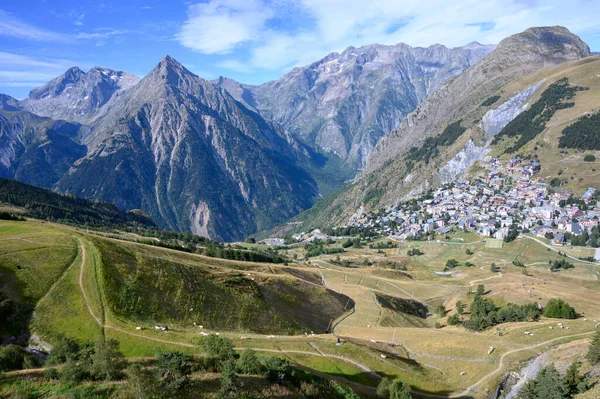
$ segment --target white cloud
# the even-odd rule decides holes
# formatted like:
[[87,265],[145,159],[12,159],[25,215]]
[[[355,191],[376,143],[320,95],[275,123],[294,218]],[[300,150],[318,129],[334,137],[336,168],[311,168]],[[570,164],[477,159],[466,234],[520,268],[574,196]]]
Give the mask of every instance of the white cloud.
[[5,87],[26,87],[33,88],[45,83],[63,73],[70,67],[74,65],[72,61],[61,59],[50,59],[46,58],[42,59],[32,57],[25,55],[4,52],[0,52],[0,86]]
[[[420,0],[301,0],[292,3],[286,0],[211,0],[207,3],[189,6],[188,18],[177,37],[182,45],[206,54],[231,54],[229,59],[219,62],[217,66],[239,72],[250,72],[255,69],[284,70],[314,61],[333,51],[341,51],[349,46],[360,46],[374,43],[391,44],[402,42],[415,46],[428,46],[439,42],[449,47],[461,46],[475,40],[484,43],[497,43],[504,38],[533,26],[563,25],[577,34],[597,34],[599,25],[595,16],[600,14],[600,2],[571,2],[567,4],[566,0],[547,0],[543,2],[512,0],[466,0],[450,2],[446,0],[430,0],[425,3]],[[293,24],[298,18],[300,23]]]
[[123,35],[131,32],[128,30],[124,30],[108,28],[99,29],[95,32],[88,33],[84,32],[79,32],[74,36],[78,39],[98,39],[107,38],[111,36]]
[[9,36],[17,38],[38,41],[68,41],[71,39],[68,36],[63,34],[36,27],[20,20],[3,10],[0,10],[0,35]]
[[226,61],[218,62],[217,66],[230,70],[243,73],[247,73],[252,71],[252,67],[251,67],[246,63],[236,60],[224,60]]
[[189,48],[207,54],[221,54],[229,52],[240,44],[257,40],[261,37],[266,21],[273,17],[274,11],[258,0],[211,0],[207,3],[188,6],[188,17],[177,37],[181,44]]

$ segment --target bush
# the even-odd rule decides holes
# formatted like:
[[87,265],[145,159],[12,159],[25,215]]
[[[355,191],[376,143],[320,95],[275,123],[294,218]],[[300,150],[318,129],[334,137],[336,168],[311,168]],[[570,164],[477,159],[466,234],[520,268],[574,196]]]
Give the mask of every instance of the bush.
[[59,374],[56,368],[48,368],[44,370],[44,377],[48,379],[55,380],[59,378]]
[[138,364],[133,364],[124,371],[127,377],[121,388],[119,398],[128,399],[132,398],[141,399],[161,399],[168,396],[167,392],[157,382],[156,377],[152,371],[143,368]]
[[22,369],[25,358],[28,355],[24,348],[17,345],[11,344],[4,346],[0,347],[0,371],[8,371]]
[[450,325],[457,325],[460,323],[460,319],[458,314],[454,314],[456,315],[449,316],[447,320],[449,326]]
[[587,162],[593,162],[597,159],[596,158],[593,154],[586,154],[584,157],[584,161]]
[[107,340],[103,337],[99,338],[94,347],[94,351],[91,357],[91,362],[90,373],[93,378],[107,381],[119,379],[122,370],[124,366],[125,362],[123,354],[118,350],[119,346],[119,341],[112,339]]
[[237,363],[237,367],[240,372],[244,374],[248,374],[255,375],[259,374],[261,370],[261,365],[256,352],[248,348],[241,352],[240,356]]
[[58,344],[54,346],[49,355],[46,361],[46,365],[51,365],[62,364],[66,362],[68,358],[76,359],[80,350],[80,346],[76,342],[69,338],[63,336]]
[[274,383],[284,383],[288,381],[295,375],[293,367],[290,364],[288,360],[275,357],[268,357],[263,360],[264,374],[269,382]]
[[594,335],[587,354],[587,358],[591,365],[595,365],[600,364],[600,330],[598,330]]
[[378,398],[385,399],[411,399],[410,386],[406,384],[399,380],[390,381],[388,377],[384,377],[380,382],[378,386],[376,391]]
[[188,377],[191,372],[191,369],[188,364],[191,359],[190,355],[175,351],[163,352],[159,349],[156,353],[157,363],[157,372],[161,380],[162,385],[167,391],[174,395],[189,383]]
[[226,361],[234,358],[234,351],[232,341],[227,338],[222,337],[212,334],[200,339],[200,345],[203,349],[206,361],[213,366],[220,367],[220,365]]
[[564,301],[560,299],[551,299],[548,303],[544,309],[543,316],[551,318],[556,318],[573,319],[577,318],[577,314],[575,310],[569,304]]

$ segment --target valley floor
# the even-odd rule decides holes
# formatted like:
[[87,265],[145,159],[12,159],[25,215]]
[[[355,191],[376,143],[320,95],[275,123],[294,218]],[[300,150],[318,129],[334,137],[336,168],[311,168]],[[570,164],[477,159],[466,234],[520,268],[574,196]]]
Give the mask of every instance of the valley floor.
[[[152,356],[157,347],[197,354],[201,352],[196,342],[201,333],[219,333],[232,339],[238,351],[246,348],[288,358],[292,362],[346,383],[362,396],[371,397],[381,377],[399,378],[413,387],[415,396],[429,398],[488,397],[496,388],[506,372],[521,370],[529,360],[557,346],[573,341],[585,342],[596,329],[600,317],[599,266],[571,259],[576,268],[555,273],[548,271],[548,260],[560,256],[545,247],[545,243],[523,238],[499,248],[491,248],[471,235],[455,236],[451,242],[397,242],[397,247],[379,250],[361,248],[348,250],[340,256],[356,265],[368,260],[373,266],[341,267],[334,255],[326,255],[285,266],[220,260],[163,248],[103,238],[99,234],[49,223],[0,221],[0,274],[21,281],[12,296],[34,298],[36,305],[34,315],[29,327],[39,344],[54,343],[62,334],[83,342],[90,342],[100,334],[120,340],[120,349],[126,356],[139,357]],[[154,258],[159,268],[161,259],[202,272],[225,273],[263,282],[284,276],[318,276],[326,288],[349,298],[345,311],[329,322],[332,334],[297,333],[290,336],[282,332],[256,334],[244,329],[220,330],[206,326],[201,330],[187,317],[169,323],[168,333],[155,329],[164,320],[147,318],[129,319],[118,316],[102,270],[109,256],[98,242],[117,244],[145,259]],[[542,318],[539,322],[506,323],[478,333],[471,332],[460,326],[447,326],[447,318],[456,312],[456,302],[470,303],[478,284],[485,284],[486,293],[498,306],[509,303],[545,302],[558,296],[570,303],[582,316],[575,320],[563,320],[564,328],[557,327],[560,320]],[[380,305],[380,295],[421,302],[429,311],[426,318],[393,311]],[[437,274],[449,258],[474,263],[474,267],[457,267],[448,275]],[[574,259],[585,254],[578,248],[563,248]],[[408,258],[406,250],[419,247],[425,254]],[[440,304],[447,310],[444,316],[432,315]],[[512,266],[514,259],[520,259],[527,267]],[[490,272],[491,262],[499,266],[499,272]],[[389,268],[390,263],[402,265],[404,270]]]

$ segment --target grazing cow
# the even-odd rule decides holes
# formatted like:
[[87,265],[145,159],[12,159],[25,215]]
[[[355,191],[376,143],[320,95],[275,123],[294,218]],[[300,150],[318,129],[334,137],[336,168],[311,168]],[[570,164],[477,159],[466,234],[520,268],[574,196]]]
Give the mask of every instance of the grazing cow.
[[137,332],[138,331],[141,331],[142,329],[142,327],[138,327],[140,326],[136,327]]
[[163,327],[157,326],[155,326],[155,330],[161,330],[162,328]]

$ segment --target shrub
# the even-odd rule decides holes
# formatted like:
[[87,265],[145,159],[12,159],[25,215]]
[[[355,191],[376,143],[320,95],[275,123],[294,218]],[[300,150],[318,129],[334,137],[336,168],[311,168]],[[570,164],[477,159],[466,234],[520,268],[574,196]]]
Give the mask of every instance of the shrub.
[[449,316],[447,320],[449,326],[450,325],[457,325],[460,323],[460,319],[458,314],[454,314],[456,315]]
[[288,360],[275,357],[268,357],[263,360],[264,373],[268,381],[274,383],[284,383],[289,380],[295,375],[293,367],[290,364]]
[[586,154],[584,157],[584,161],[587,162],[593,162],[597,159],[596,158],[593,154]]
[[58,344],[54,346],[49,355],[45,363],[48,365],[62,364],[66,362],[68,358],[77,359],[80,346],[76,342],[71,339],[66,337],[62,337]]
[[161,379],[162,385],[168,392],[175,394],[189,383],[188,377],[191,372],[191,369],[188,364],[191,359],[190,355],[175,351],[163,352],[159,349],[156,353],[157,363],[157,373]]
[[124,371],[127,377],[121,388],[119,398],[127,399],[131,398],[142,399],[161,399],[168,396],[167,392],[157,382],[156,377],[152,371],[143,368],[138,364],[133,364]]
[[44,377],[53,380],[55,380],[59,378],[59,374],[56,368],[48,368],[44,370]]
[[200,346],[202,346],[206,360],[214,366],[219,366],[226,361],[234,358],[234,351],[232,341],[227,338],[222,337],[212,334],[200,339]]
[[119,343],[117,340],[111,339],[107,340],[103,337],[98,339],[95,345],[93,354],[91,357],[91,362],[90,373],[93,378],[106,381],[118,379],[124,366],[124,357],[122,353],[118,351]]
[[8,371],[22,369],[24,360],[27,354],[23,347],[13,344],[0,347],[0,371]]
[[576,311],[569,304],[564,301],[560,299],[551,299],[548,303],[544,309],[543,315],[550,318],[554,318],[575,319],[577,315]]
[[248,348],[241,352],[240,357],[237,362],[237,366],[241,373],[246,374],[250,374],[255,375],[260,373],[261,369],[261,365],[255,351]]
[[600,330],[598,330],[594,335],[587,354],[587,358],[591,365],[596,365],[600,363]]

